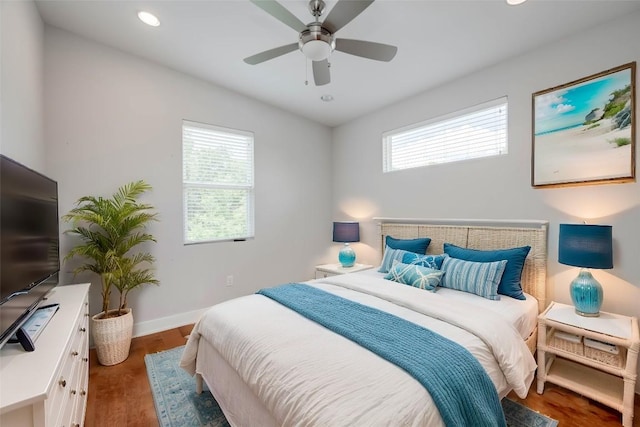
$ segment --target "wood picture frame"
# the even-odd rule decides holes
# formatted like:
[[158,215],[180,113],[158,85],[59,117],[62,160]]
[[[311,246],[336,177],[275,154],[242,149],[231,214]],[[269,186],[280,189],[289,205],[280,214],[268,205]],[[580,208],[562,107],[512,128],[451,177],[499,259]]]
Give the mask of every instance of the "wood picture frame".
[[532,149],[531,184],[535,188],[576,185],[635,182],[636,121],[635,82],[636,63],[632,62],[565,84],[532,94]]

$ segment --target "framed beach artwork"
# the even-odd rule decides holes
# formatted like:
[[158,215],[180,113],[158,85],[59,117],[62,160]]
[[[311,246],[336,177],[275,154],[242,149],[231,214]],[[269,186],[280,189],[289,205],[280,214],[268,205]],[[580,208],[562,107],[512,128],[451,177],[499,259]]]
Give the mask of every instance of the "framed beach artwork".
[[532,157],[532,186],[537,188],[558,186],[630,182],[635,180],[635,69],[637,65],[633,62],[553,88],[534,93],[532,97],[533,128]]

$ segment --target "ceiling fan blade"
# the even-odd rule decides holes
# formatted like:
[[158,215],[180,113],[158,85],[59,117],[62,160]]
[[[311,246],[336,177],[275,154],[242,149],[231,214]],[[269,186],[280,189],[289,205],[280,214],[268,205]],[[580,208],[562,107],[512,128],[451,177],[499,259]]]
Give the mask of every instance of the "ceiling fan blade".
[[361,57],[381,61],[391,61],[395,56],[397,52],[397,47],[389,45],[361,40],[347,39],[336,39],[335,44],[336,42],[335,50]]
[[304,31],[307,27],[304,23],[280,4],[274,0],[252,0],[250,1],[272,16],[293,29],[298,32]]
[[298,42],[292,44],[286,45],[265,51],[259,53],[244,59],[244,62],[251,65],[255,65],[260,63],[277,57],[286,54],[295,50],[299,48]]
[[327,59],[320,61],[313,61],[313,71],[314,79],[316,86],[321,86],[330,83],[330,70],[329,63]]
[[337,4],[330,11],[322,25],[333,34],[346,25],[367,8],[375,0],[339,0]]

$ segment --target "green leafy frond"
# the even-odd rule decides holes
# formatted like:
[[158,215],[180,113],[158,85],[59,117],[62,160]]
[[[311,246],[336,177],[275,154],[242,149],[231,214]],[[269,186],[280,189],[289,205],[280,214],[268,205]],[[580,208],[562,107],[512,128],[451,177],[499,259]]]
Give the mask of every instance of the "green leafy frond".
[[132,265],[136,266],[143,263],[147,263],[152,264],[155,260],[155,259],[150,253],[144,252],[139,252],[130,257]]

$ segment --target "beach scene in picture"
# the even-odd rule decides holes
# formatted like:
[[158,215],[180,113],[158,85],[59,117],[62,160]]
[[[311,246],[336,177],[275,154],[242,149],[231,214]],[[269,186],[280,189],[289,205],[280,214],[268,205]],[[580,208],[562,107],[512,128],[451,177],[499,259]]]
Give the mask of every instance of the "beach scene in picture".
[[550,91],[544,91],[534,94],[534,132],[533,185],[565,184],[631,178],[633,177],[632,152],[634,145],[632,138],[633,101],[632,67],[628,66],[617,71],[599,75]]

